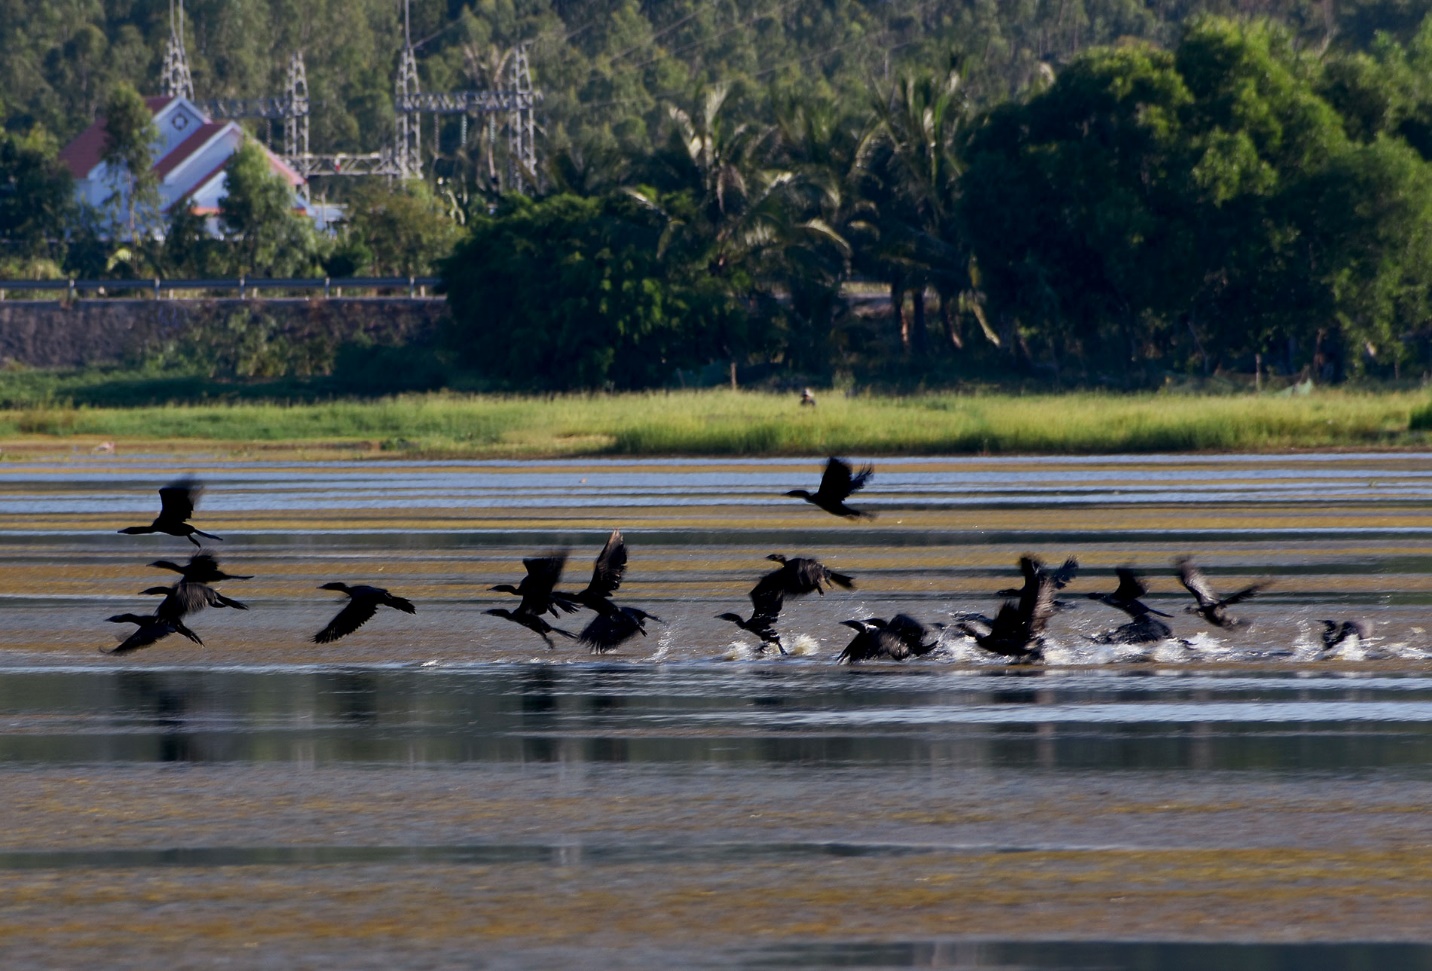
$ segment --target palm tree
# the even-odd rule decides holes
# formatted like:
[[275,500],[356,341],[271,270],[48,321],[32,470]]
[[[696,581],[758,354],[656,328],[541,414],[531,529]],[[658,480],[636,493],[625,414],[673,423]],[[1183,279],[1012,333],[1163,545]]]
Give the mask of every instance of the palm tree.
[[[961,170],[959,147],[971,111],[957,69],[940,77],[930,73],[903,76],[889,89],[879,92],[874,100],[875,126],[863,164],[866,177],[862,188],[880,215],[874,220],[879,240],[870,255],[868,268],[890,282],[892,305],[900,324],[903,346],[918,352],[924,350],[926,337],[924,292],[929,285],[936,289],[946,341],[956,348],[964,344],[956,321],[959,312],[970,312],[980,322],[988,338],[996,339],[985,322],[976,285],[977,272],[956,216]],[[905,292],[914,292],[913,313],[907,320],[903,307]]]

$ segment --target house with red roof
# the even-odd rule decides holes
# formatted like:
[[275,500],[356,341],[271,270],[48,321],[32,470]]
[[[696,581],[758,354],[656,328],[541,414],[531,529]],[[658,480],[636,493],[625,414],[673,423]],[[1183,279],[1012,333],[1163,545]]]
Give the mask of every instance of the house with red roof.
[[[209,219],[216,234],[219,202],[227,192],[225,167],[248,135],[234,121],[214,121],[182,95],[146,98],[160,136],[153,149],[153,169],[158,182],[159,209],[166,218],[182,205]],[[78,200],[102,211],[122,183],[101,159],[105,145],[104,118],[99,118],[61,151],[58,158],[68,166],[75,180]],[[264,147],[271,169],[294,189],[294,209],[311,217],[321,215],[300,193],[305,180],[276,154]]]

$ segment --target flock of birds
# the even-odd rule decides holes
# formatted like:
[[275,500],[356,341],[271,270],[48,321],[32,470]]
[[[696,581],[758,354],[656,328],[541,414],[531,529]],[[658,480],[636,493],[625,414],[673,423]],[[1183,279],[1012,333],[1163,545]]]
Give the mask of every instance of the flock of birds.
[[[975,613],[958,614],[952,624],[926,625],[906,614],[842,621],[856,633],[837,659],[841,664],[883,659],[902,661],[932,654],[950,629],[972,640],[983,651],[1021,664],[1042,661],[1049,619],[1074,603],[1059,596],[1077,575],[1079,564],[1073,557],[1054,569],[1028,554],[1019,560],[1023,585],[996,593],[1004,599],[993,617]],[[518,584],[499,584],[490,590],[519,597],[516,609],[492,608],[484,613],[518,624],[539,635],[551,650],[553,634],[576,641],[595,654],[606,654],[637,635],[647,636],[646,622],[664,623],[652,613],[613,601],[625,574],[629,554],[620,530],[613,531],[595,560],[589,583],[577,593],[558,590],[568,555],[562,551],[524,559],[525,575]],[[126,654],[177,634],[203,645],[183,619],[205,608],[249,609],[244,603],[221,594],[213,584],[253,577],[225,573],[196,537],[222,541],[189,523],[203,486],[186,478],[159,489],[161,510],[151,524],[120,529],[124,535],[161,533],[189,540],[197,549],[185,564],[161,559],[148,565],[181,574],[173,585],[146,588],[140,594],[163,597],[151,614],[124,613],[109,617],[110,622],[135,624],[137,629],[107,654]],[[855,588],[855,578],[829,569],[815,559],[772,553],[766,558],[780,565],[760,578],[749,594],[752,610],[749,619],[731,612],[715,615],[759,639],[761,651],[788,652],[776,625],[787,598],[824,593],[828,587]],[[1143,603],[1149,587],[1131,568],[1119,567],[1117,587],[1110,593],[1089,592],[1084,596],[1125,613],[1128,621],[1093,638],[1098,644],[1147,645],[1173,639],[1170,616]],[[354,633],[384,607],[415,615],[415,604],[380,587],[331,582],[318,588],[346,594],[348,602],[312,640],[322,645]],[[1221,629],[1240,625],[1228,609],[1251,598],[1270,584],[1258,581],[1221,597],[1190,557],[1175,560],[1179,581],[1196,601],[1184,610]],[[833,515],[852,519],[873,518],[875,514],[851,508],[846,501],[867,484],[875,472],[869,464],[858,470],[832,456],[816,491],[792,490],[784,495],[801,499]],[[1324,620],[1323,647],[1328,652],[1354,638],[1365,644],[1372,632],[1365,620]],[[595,614],[578,635],[555,626],[549,621],[585,609]]]

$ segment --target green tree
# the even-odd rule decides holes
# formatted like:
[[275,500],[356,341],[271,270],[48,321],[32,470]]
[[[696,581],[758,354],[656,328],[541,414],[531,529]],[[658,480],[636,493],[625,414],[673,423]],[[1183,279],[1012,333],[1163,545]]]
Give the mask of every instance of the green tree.
[[282,277],[304,275],[314,271],[321,253],[321,247],[309,219],[295,210],[294,190],[272,169],[266,151],[254,142],[246,140],[226,165],[226,193],[219,204],[221,225],[230,247],[230,272],[244,275]]
[[561,195],[538,201],[510,196],[496,214],[475,219],[468,237],[445,264],[442,275],[454,323],[449,338],[459,364],[497,386],[528,389],[635,388],[658,386],[671,380],[676,368],[689,368],[723,358],[739,327],[737,308],[705,274],[660,256],[659,245],[666,228],[660,215],[623,192],[597,198]]
[[103,108],[105,142],[101,158],[108,168],[114,190],[105,205],[124,215],[127,239],[135,240],[152,229],[159,200],[157,178],[153,170],[153,152],[159,137],[152,114],[144,100],[130,84],[121,81],[112,90]]
[[54,141],[39,131],[23,136],[0,131],[0,245],[0,258],[59,258],[63,251],[63,236],[74,212],[73,185],[69,170],[57,160]]
[[425,184],[415,182],[391,189],[374,182],[361,187],[348,202],[347,242],[355,243],[366,253],[372,272],[382,275],[423,275],[433,272],[439,262],[449,256],[460,235],[460,229]]

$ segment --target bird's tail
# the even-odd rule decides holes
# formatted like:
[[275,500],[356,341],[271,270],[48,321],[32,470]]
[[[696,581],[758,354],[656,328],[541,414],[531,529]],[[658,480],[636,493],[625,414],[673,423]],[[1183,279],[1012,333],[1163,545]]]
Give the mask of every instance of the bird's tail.
[[828,571],[828,578],[831,582],[840,586],[846,589],[854,589],[855,583],[854,578],[850,576],[832,571]]
[[387,600],[388,605],[400,611],[410,614],[416,614],[416,609],[413,603],[405,598],[392,596]]
[[137,535],[155,532],[152,526],[132,526],[116,531],[121,534],[132,535]]
[[216,600],[216,604],[221,607],[226,607],[244,610],[250,609],[246,604],[220,594],[215,591]]
[[223,541],[222,537],[196,529],[190,534],[189,538],[197,547],[202,545],[193,537],[199,536],[218,541]]

